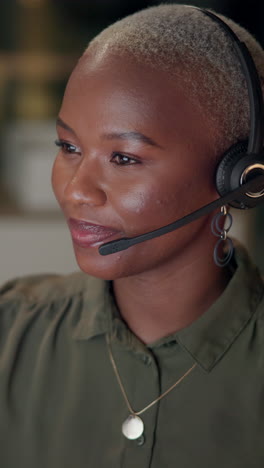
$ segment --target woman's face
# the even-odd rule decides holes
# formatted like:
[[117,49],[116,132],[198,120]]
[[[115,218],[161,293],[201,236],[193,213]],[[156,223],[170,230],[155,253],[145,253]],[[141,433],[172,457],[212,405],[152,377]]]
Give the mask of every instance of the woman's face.
[[59,116],[57,128],[60,147],[53,168],[52,181],[54,192],[71,230],[76,258],[81,269],[86,273],[106,279],[113,279],[142,273],[172,264],[176,265],[179,258],[188,254],[198,240],[205,247],[210,234],[209,217],[201,219],[183,228],[155,239],[134,246],[125,251],[105,256],[99,254],[98,247],[104,243],[117,238],[136,236],[172,222],[216,198],[216,193],[213,181],[214,168],[213,141],[213,131],[207,125],[206,118],[188,99],[175,79],[168,77],[165,72],[157,71],[132,62],[128,59],[111,56],[101,58],[91,53],[80,60],[68,83]]

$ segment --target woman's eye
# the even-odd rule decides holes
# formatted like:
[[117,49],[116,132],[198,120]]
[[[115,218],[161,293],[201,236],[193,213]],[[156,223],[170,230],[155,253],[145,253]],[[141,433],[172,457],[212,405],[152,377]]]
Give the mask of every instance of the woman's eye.
[[61,148],[62,152],[67,154],[80,153],[80,149],[74,145],[65,141],[61,140],[55,140],[55,145]]
[[140,162],[136,159],[128,156],[121,153],[114,153],[111,158],[111,162],[115,163],[118,165],[130,165],[139,163]]

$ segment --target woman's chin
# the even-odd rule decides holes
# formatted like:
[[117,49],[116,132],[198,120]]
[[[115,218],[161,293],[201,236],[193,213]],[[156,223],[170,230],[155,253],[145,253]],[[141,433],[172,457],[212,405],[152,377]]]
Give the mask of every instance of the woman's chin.
[[86,249],[74,246],[74,251],[77,263],[79,267],[83,272],[87,274],[104,280],[113,280],[124,276],[121,267],[122,262],[120,262],[121,255],[117,253],[106,256],[101,256],[98,250],[98,246],[92,248]]

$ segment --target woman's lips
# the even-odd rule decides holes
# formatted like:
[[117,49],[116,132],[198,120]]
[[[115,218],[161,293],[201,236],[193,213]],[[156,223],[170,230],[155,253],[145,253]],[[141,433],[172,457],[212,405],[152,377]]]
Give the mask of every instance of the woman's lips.
[[97,243],[105,241],[119,234],[121,235],[120,231],[118,231],[110,227],[98,225],[80,220],[75,219],[71,218],[68,219],[68,223],[72,238],[73,242],[78,245],[82,247],[90,247]]

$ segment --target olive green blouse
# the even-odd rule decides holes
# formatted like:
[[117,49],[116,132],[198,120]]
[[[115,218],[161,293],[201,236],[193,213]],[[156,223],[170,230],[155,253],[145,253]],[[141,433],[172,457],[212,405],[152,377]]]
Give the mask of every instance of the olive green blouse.
[[[180,331],[146,346],[131,332],[121,318],[110,293],[110,283],[79,273],[65,276],[57,275],[34,276],[10,281],[0,289],[0,468],[7,468],[199,468],[264,468],[264,322],[263,281],[243,248],[239,247],[236,251],[237,269],[223,294],[202,316]],[[110,337],[113,355],[132,408],[137,412],[146,406],[174,383],[196,362],[196,367],[180,384],[142,415],[145,427],[144,437],[137,440],[126,440],[120,429],[129,413],[110,360],[105,337],[107,332]],[[190,277],[190,295],[192,286]]]

